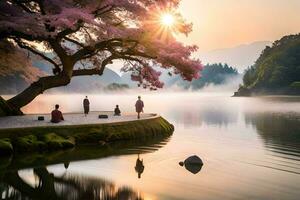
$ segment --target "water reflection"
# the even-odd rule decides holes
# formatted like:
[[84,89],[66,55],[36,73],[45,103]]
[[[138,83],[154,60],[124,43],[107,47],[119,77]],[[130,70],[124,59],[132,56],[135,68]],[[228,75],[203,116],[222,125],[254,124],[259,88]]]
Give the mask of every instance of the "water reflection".
[[64,168],[67,169],[69,168],[70,162],[65,162],[64,164]]
[[138,200],[143,199],[137,192],[127,187],[118,187],[111,182],[98,178],[94,178],[72,174],[65,174],[58,176],[48,171],[46,167],[33,168],[33,172],[36,178],[33,184],[29,183],[21,177],[17,171],[10,171],[6,173],[3,178],[3,181],[0,187],[0,193],[4,199],[50,199],[52,200],[69,199],[75,200],[80,199],[100,199],[115,200],[119,199]]
[[185,165],[181,165],[185,167],[185,169],[193,174],[196,174],[200,172],[202,168],[203,165],[197,164],[183,164]]
[[227,126],[230,124],[236,123],[236,122],[238,118],[238,114],[237,110],[232,108],[231,106],[213,105],[208,104],[204,107],[194,107],[191,112],[191,110],[185,110],[178,108],[174,110],[170,111],[170,118],[175,118],[176,122],[177,123],[182,124],[186,127],[191,127],[200,126],[204,124],[208,125],[223,126]]
[[230,124],[235,123],[237,120],[238,115],[236,111],[230,108],[226,107],[221,107],[221,106],[217,108],[207,108],[202,110],[201,114],[203,118],[203,120],[206,124],[211,125],[226,126]]
[[140,155],[138,153],[138,157],[136,161],[135,170],[138,174],[138,178],[141,178],[141,174],[144,172],[144,168],[145,168],[143,163],[143,159],[140,159]]
[[[140,179],[144,169],[143,159],[140,158],[140,154],[152,152],[157,150],[163,146],[168,142],[169,138],[155,138],[145,141],[132,141],[125,143],[114,143],[104,146],[81,146],[72,150],[57,152],[42,154],[23,155],[10,158],[1,158],[0,163],[0,196],[4,199],[52,199],[50,200],[62,199],[131,199],[137,200],[142,198],[140,194],[127,187],[118,187],[111,182],[98,178],[93,178],[74,174],[66,172],[59,176],[48,171],[46,165],[62,163],[65,169],[68,170],[71,161],[92,159],[101,158],[109,156],[138,154],[135,169]],[[30,167],[33,168],[34,178],[34,183],[30,183],[19,175],[19,170]]]
[[[69,151],[52,153],[48,156],[40,155],[20,156],[5,160],[0,160],[0,180],[4,175],[4,169],[18,170],[24,168],[37,168],[47,165],[48,170],[57,176],[64,174],[63,178],[72,177],[85,177],[86,179],[111,180],[116,189],[128,186],[136,193],[141,190],[145,199],[163,200],[184,199],[194,200],[203,199],[213,200],[250,199],[277,199],[298,200],[300,193],[300,125],[299,121],[300,111],[300,99],[288,97],[280,98],[276,97],[256,98],[235,98],[212,96],[204,96],[199,93],[186,94],[142,95],[147,108],[146,112],[159,113],[175,125],[175,131],[171,140],[160,140],[146,144],[129,144],[125,147],[121,145],[99,147],[89,150],[84,146],[81,151],[76,149]],[[117,95],[97,95],[91,96],[93,103],[93,110],[105,110],[121,103],[123,112],[132,112],[136,94],[123,96]],[[54,103],[64,104],[66,112],[80,111],[82,96],[43,96],[31,105],[36,107],[36,112],[47,112],[47,108]],[[179,166],[178,162],[192,154],[200,155],[206,165],[200,169],[193,170]],[[20,175],[26,181],[34,179],[35,175],[29,173],[25,179],[22,175],[25,170],[21,170]],[[143,161],[144,171],[134,169],[138,159],[138,163]],[[1,188],[12,187],[2,181]],[[90,183],[82,182],[82,187],[88,186]],[[66,163],[75,160],[84,160],[79,162]],[[46,102],[46,108],[39,102]],[[57,166],[48,166],[57,163],[62,163]],[[139,171],[141,179],[138,179]],[[31,111],[35,109],[27,108]]]
[[89,160],[102,158],[112,156],[124,155],[141,154],[148,153],[156,151],[165,145],[169,141],[170,137],[159,137],[146,140],[126,141],[126,143],[122,142],[116,142],[103,146],[98,145],[88,146],[80,146],[73,149],[63,151],[59,151],[46,153],[35,153],[22,155],[16,155],[11,158],[0,158],[0,169],[3,168],[13,169],[15,170],[34,167],[43,165],[41,166],[56,164],[60,163],[64,163],[64,167],[67,169],[70,161]]
[[288,113],[279,113],[266,112],[262,113],[246,113],[245,118],[246,123],[251,125],[255,127],[265,146],[265,148],[268,152],[267,154],[268,156],[264,163],[260,164],[260,166],[273,169],[300,175],[300,169],[298,163],[296,163],[300,161],[300,115],[292,112]]
[[265,143],[268,147],[273,146],[276,148],[276,146],[282,146],[289,147],[297,149],[300,149],[300,115],[295,113],[277,113],[266,112],[262,113],[245,113],[245,121],[249,126],[249,124],[253,125],[257,129],[257,133],[261,136]]

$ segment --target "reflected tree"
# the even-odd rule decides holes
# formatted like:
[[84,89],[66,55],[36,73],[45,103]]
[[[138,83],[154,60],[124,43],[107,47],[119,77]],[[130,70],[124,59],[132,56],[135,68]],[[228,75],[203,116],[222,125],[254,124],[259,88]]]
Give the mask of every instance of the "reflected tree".
[[268,150],[275,151],[278,153],[283,153],[282,150],[284,150],[284,153],[292,154],[298,156],[298,153],[300,153],[300,126],[299,119],[300,121],[300,116],[296,114],[290,113],[249,113],[245,115],[245,120],[247,124],[251,124],[256,128],[258,133],[261,137],[265,143],[266,147],[272,147]]
[[257,130],[260,135],[266,142],[275,143],[288,143],[299,144],[300,148],[300,122],[299,124],[300,117],[299,115],[278,113],[248,113],[245,117],[246,124],[250,124],[255,126]]
[[18,173],[18,171],[7,172],[4,177],[3,180],[4,183],[1,186],[2,197],[5,199],[49,199],[53,200],[68,199],[99,199],[114,200],[121,199],[140,200],[143,198],[130,188],[126,187],[118,187],[112,183],[102,179],[88,177],[71,174],[64,175],[60,176],[56,176],[48,171],[46,167],[40,167],[33,170],[35,175],[37,178],[37,184],[32,185],[23,180]]

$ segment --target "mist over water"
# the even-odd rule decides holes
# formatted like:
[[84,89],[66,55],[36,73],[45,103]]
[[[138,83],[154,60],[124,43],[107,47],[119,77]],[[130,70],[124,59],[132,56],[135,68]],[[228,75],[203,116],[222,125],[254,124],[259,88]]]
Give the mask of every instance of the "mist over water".
[[[121,191],[123,187],[130,188],[130,194],[137,196],[142,199],[210,199],[214,200],[225,199],[279,199],[298,200],[300,195],[300,97],[280,97],[232,98],[226,91],[222,93],[206,92],[128,93],[118,94],[88,95],[91,103],[91,110],[112,110],[117,103],[123,113],[134,113],[134,105],[138,95],[142,96],[145,106],[145,113],[159,113],[176,127],[172,137],[156,144],[131,147],[127,148],[135,151],[131,154],[121,154],[94,160],[70,162],[66,170],[63,164],[48,166],[47,170],[66,181],[77,180],[76,184],[84,186],[97,186],[99,182],[113,185]],[[53,106],[58,103],[64,112],[82,112],[82,101],[86,94],[76,94],[72,95],[42,95],[38,97],[29,105],[22,110],[27,113],[47,113],[51,111]],[[193,174],[177,163],[192,155],[197,155],[202,159],[204,164],[200,172]],[[37,183],[32,169],[18,171],[22,178],[33,185]],[[143,159],[145,167],[139,179],[135,166],[140,151],[139,159]],[[59,195],[64,187],[57,184],[55,192]]]

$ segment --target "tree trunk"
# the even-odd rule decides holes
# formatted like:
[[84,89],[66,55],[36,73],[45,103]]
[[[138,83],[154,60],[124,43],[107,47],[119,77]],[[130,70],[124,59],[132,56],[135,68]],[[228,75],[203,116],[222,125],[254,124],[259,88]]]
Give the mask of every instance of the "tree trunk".
[[0,96],[0,117],[5,116],[18,115],[22,115],[23,113],[18,109],[16,109],[11,106]]
[[[71,78],[69,76],[62,73],[62,74],[55,76],[42,77],[37,81],[31,84],[29,87],[19,94],[8,100],[7,103],[16,110],[20,111],[21,113],[20,109],[24,106],[30,103],[34,98],[48,89],[61,86],[64,86],[70,83]],[[8,115],[12,115],[11,114],[8,114]],[[13,115],[15,115],[16,114],[12,114]]]

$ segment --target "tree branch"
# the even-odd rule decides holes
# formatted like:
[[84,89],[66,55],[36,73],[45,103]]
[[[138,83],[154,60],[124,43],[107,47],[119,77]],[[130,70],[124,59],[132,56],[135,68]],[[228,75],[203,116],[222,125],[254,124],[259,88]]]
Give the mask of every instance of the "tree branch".
[[[31,10],[27,7],[25,7],[27,6],[23,4],[24,2],[17,1],[13,1],[14,3],[20,7],[26,12],[31,14],[35,13],[35,12]],[[27,3],[26,1],[25,3]]]
[[15,37],[23,39],[30,41],[47,41],[48,38],[45,36],[46,37],[41,36],[37,36],[32,34],[27,34],[22,32],[11,30],[8,30],[0,32],[0,40],[3,39],[4,39],[8,37]]
[[73,70],[73,74],[72,75],[73,77],[78,76],[93,75],[101,75],[100,73],[100,69],[98,68],[94,68],[90,69],[83,69]]
[[[71,56],[77,61],[83,59],[87,56],[90,57],[89,55],[93,54],[95,51],[108,50],[113,54],[116,52],[113,49],[113,47],[123,47],[126,42],[129,43],[134,43],[133,47],[137,47],[136,46],[138,42],[139,41],[126,39],[118,38],[112,38],[114,39],[104,40],[106,41],[101,41],[97,43],[93,46],[86,46],[83,48],[79,50],[74,54]],[[143,55],[141,54],[140,54],[141,56]]]
[[120,59],[130,60],[135,61],[141,64],[143,64],[142,60],[138,59],[138,58],[122,55],[111,55],[102,61],[101,66],[100,68],[84,69],[73,70],[73,75],[72,73],[73,78],[75,76],[94,75],[102,75],[106,66],[106,65],[110,64],[113,60]]
[[75,44],[83,48],[86,47],[81,43],[79,42],[66,36],[63,38],[63,39],[70,42]]
[[18,45],[19,46],[24,49],[28,50],[33,53],[39,56],[45,60],[52,64],[57,68],[59,68],[59,64],[58,64],[53,60],[46,56],[42,53],[26,45],[22,42],[20,40],[14,39],[14,40]]
[[106,66],[106,65],[110,64],[112,60],[120,58],[114,55],[112,55],[108,57],[102,61],[100,68],[84,69],[73,70],[73,75],[71,76],[75,76],[92,75],[100,75],[100,77],[103,73]]
[[114,8],[114,6],[112,5],[105,5],[107,6],[103,6],[103,7],[98,9],[93,12],[93,13],[95,16],[96,17],[100,17],[100,16],[113,10]]

